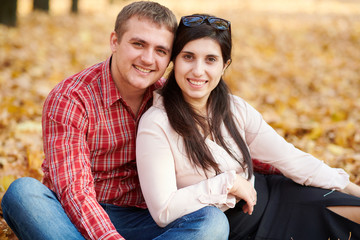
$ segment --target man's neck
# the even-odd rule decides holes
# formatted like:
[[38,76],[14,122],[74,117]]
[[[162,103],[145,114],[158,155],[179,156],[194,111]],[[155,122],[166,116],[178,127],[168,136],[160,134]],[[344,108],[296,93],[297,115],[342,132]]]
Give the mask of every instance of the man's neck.
[[139,111],[143,100],[144,94],[144,92],[141,94],[132,95],[128,94],[125,97],[121,92],[121,95],[124,100],[131,109],[135,116],[136,118],[137,116]]

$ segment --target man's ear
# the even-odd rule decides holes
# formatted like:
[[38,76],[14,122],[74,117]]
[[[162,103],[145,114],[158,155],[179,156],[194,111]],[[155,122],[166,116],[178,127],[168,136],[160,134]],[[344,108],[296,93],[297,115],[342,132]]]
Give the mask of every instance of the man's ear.
[[110,38],[110,47],[112,52],[114,53],[116,50],[116,49],[118,42],[118,37],[116,32],[114,30],[112,33],[111,31]]

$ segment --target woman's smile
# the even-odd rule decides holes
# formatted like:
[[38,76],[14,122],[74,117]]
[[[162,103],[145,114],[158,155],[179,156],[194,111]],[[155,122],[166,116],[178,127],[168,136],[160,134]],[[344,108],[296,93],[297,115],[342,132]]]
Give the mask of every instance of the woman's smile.
[[195,79],[191,78],[188,78],[188,82],[192,85],[194,85],[194,87],[201,87],[205,85],[208,81],[204,80]]

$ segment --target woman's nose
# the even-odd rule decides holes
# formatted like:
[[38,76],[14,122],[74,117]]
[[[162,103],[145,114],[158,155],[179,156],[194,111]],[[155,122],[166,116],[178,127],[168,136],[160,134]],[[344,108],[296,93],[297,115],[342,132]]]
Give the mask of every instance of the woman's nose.
[[203,75],[205,71],[205,67],[203,62],[201,61],[197,61],[194,63],[193,72],[194,76],[201,76]]

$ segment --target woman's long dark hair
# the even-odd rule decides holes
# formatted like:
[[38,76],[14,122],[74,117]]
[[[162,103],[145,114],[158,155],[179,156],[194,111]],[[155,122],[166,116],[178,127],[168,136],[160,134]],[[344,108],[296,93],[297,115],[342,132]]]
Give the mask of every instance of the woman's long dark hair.
[[[181,89],[177,84],[175,78],[174,69],[170,73],[168,80],[162,91],[165,109],[170,123],[172,127],[179,135],[183,137],[186,151],[187,154],[196,167],[201,167],[205,173],[213,169],[217,174],[221,173],[220,169],[205,142],[206,137],[212,134],[215,141],[223,147],[241,166],[248,174],[249,180],[253,174],[252,161],[248,149],[236,126],[230,107],[230,91],[222,77],[219,83],[210,94],[207,104],[208,112],[211,113],[211,117],[205,117],[200,115],[184,100]],[[219,43],[222,53],[224,63],[231,59],[231,52],[232,46],[230,30],[219,30],[206,23],[200,25],[195,27],[186,27],[181,22],[177,31],[172,54],[172,60],[174,63],[177,56],[188,42],[205,37],[213,39]],[[240,160],[240,156],[236,156],[227,144],[224,139],[221,130],[221,123],[223,123],[242,152],[244,163]]]

